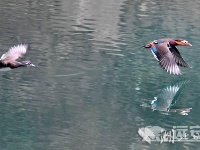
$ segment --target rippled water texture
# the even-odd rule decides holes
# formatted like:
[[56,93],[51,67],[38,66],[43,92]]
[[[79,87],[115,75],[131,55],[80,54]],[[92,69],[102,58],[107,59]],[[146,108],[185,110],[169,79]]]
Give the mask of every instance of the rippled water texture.
[[[200,2],[196,0],[192,1],[180,0],[175,1],[141,0],[84,0],[30,1],[22,0],[14,1],[9,0],[0,2],[0,37],[1,55],[11,46],[20,43],[28,43],[30,47],[25,58],[32,61],[37,67],[21,68],[6,72],[0,72],[0,81],[1,85],[0,92],[0,149],[7,150],[29,150],[33,149],[50,150],[62,150],[66,149],[73,150],[123,150],[160,149],[164,150],[173,149],[198,149],[199,142],[185,142],[165,143],[153,142],[149,144],[143,141],[137,132],[139,128],[149,126],[159,126],[167,130],[171,130],[173,126],[188,126],[200,125],[199,114],[199,99],[200,95],[199,88],[200,81],[199,70],[199,46]],[[183,38],[191,42],[192,47],[179,47],[181,53],[185,60],[192,68],[181,68],[183,75],[179,76],[170,75],[162,70],[149,50],[139,48],[143,45],[155,39],[164,37]],[[191,109],[185,115],[174,110]],[[174,99],[172,95],[178,92]],[[151,105],[155,106],[153,111]]]

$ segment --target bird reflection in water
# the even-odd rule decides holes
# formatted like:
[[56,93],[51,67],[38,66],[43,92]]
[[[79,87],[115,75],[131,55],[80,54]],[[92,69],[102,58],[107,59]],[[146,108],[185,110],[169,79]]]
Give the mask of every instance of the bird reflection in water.
[[173,112],[178,113],[182,115],[188,115],[188,114],[192,108],[183,108],[175,106],[175,105],[177,101],[179,96],[183,90],[185,85],[188,81],[182,81],[173,85],[167,86],[161,90],[157,97],[154,97],[154,100],[152,100],[150,106],[149,105],[145,107],[150,107],[153,111],[156,110],[157,110],[163,113],[164,114],[169,114],[169,112]]

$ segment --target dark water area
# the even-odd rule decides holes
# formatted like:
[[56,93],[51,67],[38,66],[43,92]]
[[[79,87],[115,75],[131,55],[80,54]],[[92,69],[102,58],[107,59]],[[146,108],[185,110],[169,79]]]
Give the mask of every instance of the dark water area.
[[[5,53],[11,46],[23,43],[29,43],[29,48],[25,58],[32,61],[37,67],[22,68],[0,73],[0,149],[5,150],[65,150],[85,150],[143,150],[160,149],[164,150],[173,149],[198,149],[200,142],[185,141],[170,143],[153,142],[149,144],[143,141],[138,133],[138,129],[147,126],[159,126],[169,131],[175,126],[183,126],[187,127],[200,125],[199,114],[200,100],[199,102],[200,92],[199,86],[200,82],[199,50],[200,18],[200,1],[167,1],[149,0],[143,1],[131,0],[84,0],[30,1],[24,0],[12,1],[0,1],[0,47],[0,54]],[[149,42],[163,37],[182,38],[191,42],[192,47],[178,47],[185,61],[193,68],[180,68],[183,72],[182,76],[171,75],[162,70],[148,49],[140,49],[141,46]],[[154,99],[163,93],[160,110],[169,110],[185,108],[192,108],[186,115],[176,112],[165,112],[151,109],[150,105]],[[175,101],[171,102],[171,95],[177,91],[179,92]]]

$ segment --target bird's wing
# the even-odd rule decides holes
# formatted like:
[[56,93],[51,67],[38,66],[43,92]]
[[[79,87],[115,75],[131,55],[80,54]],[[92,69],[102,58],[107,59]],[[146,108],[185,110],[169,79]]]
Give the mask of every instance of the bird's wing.
[[21,45],[14,46],[9,49],[8,52],[5,53],[1,56],[0,61],[1,61],[6,64],[9,62],[12,62],[21,57],[26,53],[28,46],[27,44],[19,44]]
[[164,43],[157,44],[151,49],[153,54],[154,54],[155,57],[158,61],[160,65],[163,69],[171,74],[171,73],[174,74],[178,75],[182,74],[181,71],[178,66],[170,50],[169,49],[170,46],[168,42],[162,42]]
[[162,89],[157,97],[157,98],[160,102],[162,104],[168,104],[170,107],[174,105],[176,102],[181,92],[184,88],[184,85],[189,81],[181,81],[173,85],[167,86],[163,89]]
[[177,64],[178,65],[182,67],[190,67],[184,60],[180,54],[180,53],[176,47],[174,46],[170,46],[169,50],[170,50],[173,56],[175,61]]

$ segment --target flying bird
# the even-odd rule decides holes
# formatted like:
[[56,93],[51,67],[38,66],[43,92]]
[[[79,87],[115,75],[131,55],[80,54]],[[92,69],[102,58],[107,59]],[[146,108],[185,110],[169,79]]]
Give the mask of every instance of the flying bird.
[[150,48],[154,56],[157,60],[160,65],[165,71],[175,75],[181,75],[182,73],[179,67],[179,66],[184,67],[190,67],[185,61],[182,57],[176,46],[192,46],[188,41],[181,39],[173,40],[175,39],[166,38],[164,39],[155,40],[152,42],[147,44],[142,48]]
[[27,52],[28,46],[27,44],[19,44],[21,45],[17,45],[12,47],[5,53],[1,56],[0,61],[0,69],[7,68],[14,69],[20,67],[24,67],[31,66],[35,67],[35,65],[30,62],[32,61],[17,61],[17,59],[23,57],[23,55]]

